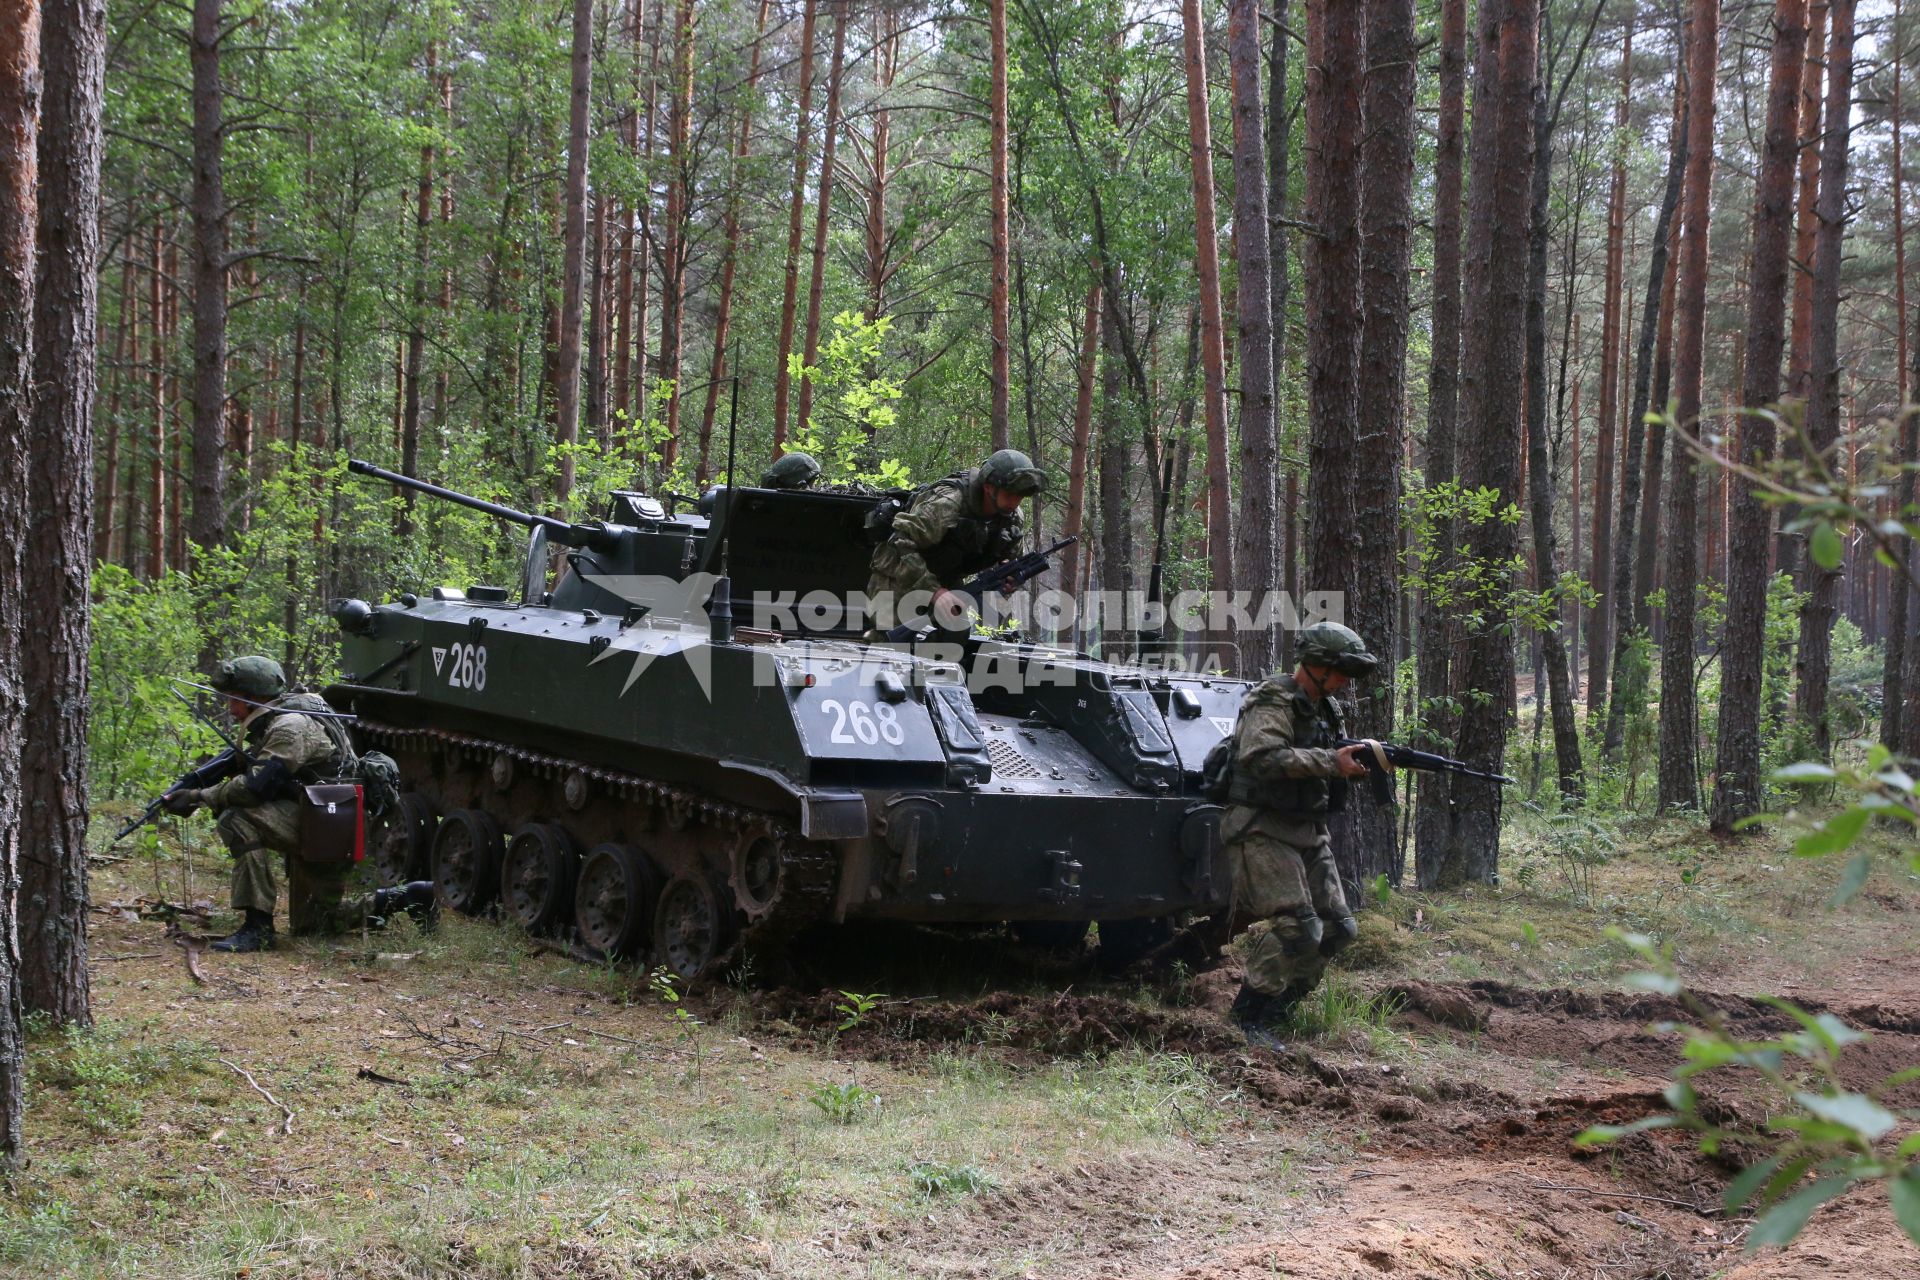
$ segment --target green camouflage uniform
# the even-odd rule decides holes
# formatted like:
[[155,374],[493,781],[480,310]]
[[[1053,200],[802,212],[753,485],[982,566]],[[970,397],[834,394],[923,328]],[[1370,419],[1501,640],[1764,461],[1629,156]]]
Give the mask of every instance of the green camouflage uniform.
[[881,634],[900,624],[897,605],[908,593],[921,592],[929,596],[943,588],[951,588],[1018,553],[1024,526],[1019,510],[1004,516],[981,516],[983,497],[979,468],[933,484],[918,494],[910,506],[894,518],[890,537],[873,553],[868,595],[874,599],[874,629]]
[[[217,814],[217,829],[236,860],[231,883],[231,906],[238,910],[256,910],[271,916],[278,896],[272,853],[285,856],[289,886],[289,920],[294,934],[346,931],[357,926],[359,903],[349,912],[342,903],[351,862],[311,862],[299,856],[299,804],[292,797],[263,800],[249,788],[245,774],[224,780],[202,793],[206,804]],[[342,747],[323,719],[299,712],[330,710],[324,700],[309,692],[283,696],[248,718],[245,728],[248,753],[258,765],[269,759],[279,759],[296,781],[307,782],[334,770]]]
[[1270,928],[1253,939],[1245,957],[1247,988],[1268,996],[1297,1000],[1320,983],[1329,953],[1351,937],[1352,922],[1330,846],[1327,818],[1331,793],[1346,786],[1340,779],[1334,742],[1342,733],[1337,709],[1328,699],[1309,699],[1290,674],[1278,674],[1250,692],[1240,712],[1229,807],[1221,827],[1233,875],[1237,911],[1270,919]]

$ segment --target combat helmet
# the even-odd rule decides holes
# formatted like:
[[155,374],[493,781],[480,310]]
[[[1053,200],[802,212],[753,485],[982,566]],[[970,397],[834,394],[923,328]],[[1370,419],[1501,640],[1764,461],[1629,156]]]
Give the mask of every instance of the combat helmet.
[[1340,623],[1320,622],[1301,630],[1295,642],[1296,657],[1300,664],[1328,668],[1352,678],[1360,678],[1373,674],[1379,664],[1378,659],[1369,652],[1364,641],[1355,631]]
[[1034,464],[1031,458],[1023,452],[1012,449],[1001,449],[990,455],[979,469],[980,481],[1023,497],[1032,497],[1043,491],[1047,483],[1046,474]]
[[787,490],[804,489],[813,483],[821,473],[821,467],[817,460],[805,452],[791,452],[783,455],[764,471],[760,480],[760,486],[764,488]]
[[221,662],[211,677],[211,686],[220,693],[257,701],[268,701],[279,697],[287,688],[286,676],[280,663],[266,656],[251,655]]

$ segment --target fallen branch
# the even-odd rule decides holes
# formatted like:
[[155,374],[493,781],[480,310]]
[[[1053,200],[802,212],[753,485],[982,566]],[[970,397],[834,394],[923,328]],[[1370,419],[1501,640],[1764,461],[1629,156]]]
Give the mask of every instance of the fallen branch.
[[144,953],[104,954],[96,954],[91,958],[104,962],[115,962],[142,959],[158,958],[161,954],[156,952],[142,952]]
[[295,1111],[277,1099],[274,1095],[261,1085],[255,1077],[244,1068],[229,1060],[223,1058],[217,1060],[242,1076],[252,1088],[270,1103],[284,1113],[284,1119],[281,1127],[283,1134],[291,1136]]
[[199,958],[204,948],[182,943],[186,969],[189,975],[196,984],[203,986],[209,985],[211,981],[198,965]]

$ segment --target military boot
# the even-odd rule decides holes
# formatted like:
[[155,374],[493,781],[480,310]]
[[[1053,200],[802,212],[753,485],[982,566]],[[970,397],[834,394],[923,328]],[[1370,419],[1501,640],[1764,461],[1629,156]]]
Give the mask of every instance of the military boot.
[[421,880],[391,888],[377,890],[373,896],[371,915],[384,919],[403,909],[422,932],[431,931],[438,923],[439,905],[435,881]]
[[213,943],[210,950],[231,953],[249,953],[273,949],[275,936],[271,914],[250,908],[245,910],[245,917],[242,926],[234,933]]
[[1285,1051],[1286,1045],[1279,1035],[1294,1002],[1283,996],[1277,996],[1258,991],[1243,982],[1230,1010],[1229,1017],[1240,1028],[1250,1047],[1262,1048],[1278,1053]]

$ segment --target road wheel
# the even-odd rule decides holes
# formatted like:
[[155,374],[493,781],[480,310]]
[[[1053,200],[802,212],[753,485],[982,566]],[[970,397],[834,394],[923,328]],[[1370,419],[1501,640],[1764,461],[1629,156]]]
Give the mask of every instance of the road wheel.
[[406,792],[378,819],[370,841],[370,859],[381,886],[402,884],[427,877],[431,872],[433,840],[439,816],[431,802],[419,792]]
[[730,931],[729,915],[721,909],[719,897],[705,877],[675,877],[661,893],[655,916],[655,950],[662,964],[689,981],[704,974],[722,954]]
[[504,841],[498,824],[484,811],[462,808],[451,813],[440,824],[432,843],[432,869],[442,901],[463,914],[476,914],[485,909],[498,893]]
[[533,823],[519,828],[507,845],[501,871],[501,898],[509,916],[533,933],[548,933],[570,920],[573,914],[573,900],[579,862],[578,848],[564,830],[553,824]]
[[648,944],[652,910],[657,896],[658,875],[647,855],[628,845],[609,842],[595,847],[582,861],[574,894],[574,918],[583,943],[599,954],[617,959],[643,955]]

